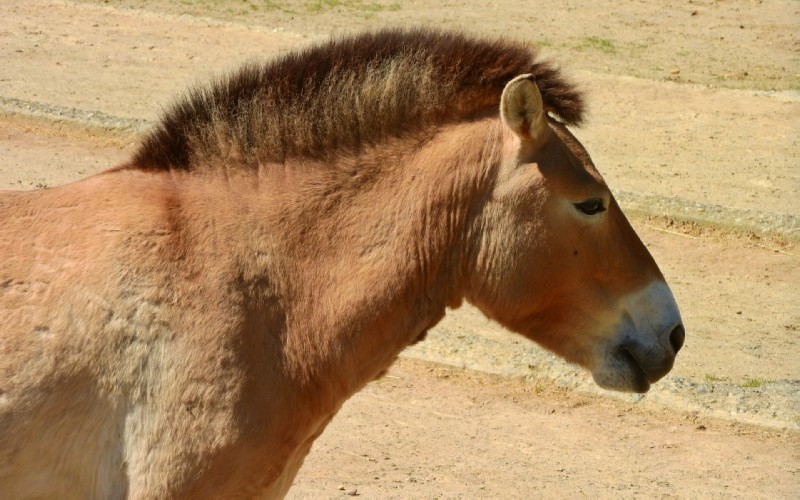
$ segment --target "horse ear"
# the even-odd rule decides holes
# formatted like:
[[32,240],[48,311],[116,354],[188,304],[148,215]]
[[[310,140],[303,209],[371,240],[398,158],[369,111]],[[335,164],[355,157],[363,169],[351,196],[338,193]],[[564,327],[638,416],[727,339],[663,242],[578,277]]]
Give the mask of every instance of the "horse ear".
[[500,112],[503,122],[524,142],[538,142],[548,127],[541,95],[535,83],[531,74],[523,74],[510,81],[506,86],[501,97]]

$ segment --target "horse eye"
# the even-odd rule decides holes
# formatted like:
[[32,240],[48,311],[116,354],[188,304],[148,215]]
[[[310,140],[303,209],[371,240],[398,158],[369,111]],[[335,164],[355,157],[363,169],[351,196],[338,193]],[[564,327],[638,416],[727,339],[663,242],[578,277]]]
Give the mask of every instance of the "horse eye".
[[604,212],[606,209],[603,203],[603,200],[599,198],[595,198],[580,203],[576,203],[575,207],[585,215],[594,215],[601,212]]

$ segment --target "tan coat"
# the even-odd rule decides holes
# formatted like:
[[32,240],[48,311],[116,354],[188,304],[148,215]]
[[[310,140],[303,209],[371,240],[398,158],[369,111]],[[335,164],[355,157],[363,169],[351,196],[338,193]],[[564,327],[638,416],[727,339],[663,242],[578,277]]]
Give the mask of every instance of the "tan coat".
[[[572,90],[540,92],[531,75],[505,79],[505,90],[459,91],[418,104],[446,109],[441,100],[471,94],[472,111],[418,117],[420,125],[339,136],[321,124],[309,137],[267,152],[252,135],[254,124],[225,128],[225,113],[209,113],[207,124],[171,144],[169,120],[182,117],[177,111],[146,141],[131,163],[70,185],[40,191],[0,193],[0,489],[5,497],[143,498],[280,496],[287,490],[310,447],[346,399],[387,369],[400,352],[466,298],[495,320],[591,370],[599,384],[615,389],[643,391],[669,370],[684,337],[678,310],[655,264],[626,221],[582,146],[546,110],[577,122],[580,112],[557,100]],[[403,73],[388,62],[381,71],[361,74],[376,96],[376,77],[384,90]],[[414,31],[369,35],[392,40],[445,36]],[[348,40],[358,48],[371,38]]]

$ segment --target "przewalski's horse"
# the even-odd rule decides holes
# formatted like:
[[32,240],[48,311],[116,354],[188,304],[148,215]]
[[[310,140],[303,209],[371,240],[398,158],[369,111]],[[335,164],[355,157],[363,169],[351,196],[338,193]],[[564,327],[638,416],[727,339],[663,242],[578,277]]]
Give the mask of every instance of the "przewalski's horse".
[[73,184],[32,192],[3,192],[0,196],[0,489],[6,497],[154,498],[277,495],[285,493],[310,447],[345,400],[389,367],[398,354],[465,298],[504,326],[591,370],[598,384],[612,389],[642,392],[669,371],[685,337],[677,306],[657,266],[628,223],[586,152],[565,126],[580,123],[583,107],[580,94],[526,45],[422,30],[390,30],[337,40],[239,71],[176,102],[127,164]]

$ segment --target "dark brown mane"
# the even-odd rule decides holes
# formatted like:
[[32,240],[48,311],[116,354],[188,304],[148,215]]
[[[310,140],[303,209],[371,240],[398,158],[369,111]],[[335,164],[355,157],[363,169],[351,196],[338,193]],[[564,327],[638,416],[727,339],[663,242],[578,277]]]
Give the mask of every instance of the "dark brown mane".
[[521,73],[533,73],[547,110],[568,124],[579,124],[582,118],[583,102],[581,94],[547,62],[537,61],[535,51],[526,45],[503,40],[487,41],[457,33],[418,29],[391,29],[334,40],[283,56],[261,65],[249,65],[205,88],[195,88],[172,105],[155,128],[143,139],[132,161],[139,168],[192,170],[221,160],[241,164],[282,161],[290,157],[320,158],[343,150],[353,151],[384,139],[471,117],[498,106],[501,93],[506,83]]

